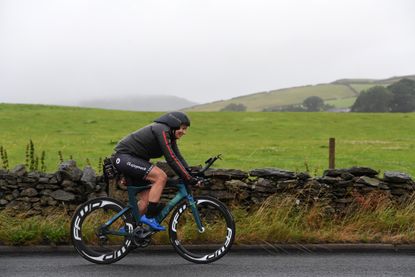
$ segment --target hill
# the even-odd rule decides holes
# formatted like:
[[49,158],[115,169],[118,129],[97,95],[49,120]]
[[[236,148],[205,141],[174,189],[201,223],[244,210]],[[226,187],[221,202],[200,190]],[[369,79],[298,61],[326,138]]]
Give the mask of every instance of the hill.
[[161,95],[157,96],[133,96],[129,97],[125,96],[121,97],[105,99],[93,99],[85,101],[80,102],[77,106],[84,107],[98,108],[119,110],[140,111],[164,111],[179,110],[188,107],[193,106],[197,104],[186,99],[174,96]]
[[246,106],[248,111],[263,111],[264,109],[277,108],[292,105],[300,105],[307,97],[314,96],[319,96],[327,103],[339,108],[350,107],[354,102],[360,92],[376,85],[388,85],[397,81],[403,78],[410,78],[415,80],[415,75],[410,75],[377,80],[375,79],[345,79],[337,80],[331,83],[325,84],[312,85],[274,90],[266,92],[260,92],[233,98],[231,99],[218,101],[186,108],[187,111],[219,111],[231,103],[238,104],[242,104]]

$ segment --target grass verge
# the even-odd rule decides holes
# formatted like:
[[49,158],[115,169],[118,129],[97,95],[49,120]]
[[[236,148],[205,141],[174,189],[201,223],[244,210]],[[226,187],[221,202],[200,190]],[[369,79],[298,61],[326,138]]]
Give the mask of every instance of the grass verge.
[[[268,198],[262,205],[249,211],[241,207],[233,207],[232,211],[236,224],[236,244],[288,243],[391,243],[398,244],[415,242],[415,196],[411,197],[407,202],[398,204],[389,199],[387,195],[382,193],[375,193],[368,196],[355,195],[353,204],[341,214],[328,214],[326,206],[317,204],[312,206],[298,205],[294,196],[276,196]],[[23,215],[15,215],[8,211],[0,211],[0,243],[4,245],[21,245],[70,244],[70,216],[62,212],[56,212],[45,217],[37,216],[28,218]],[[153,237],[156,244],[168,244],[167,232],[162,232]]]

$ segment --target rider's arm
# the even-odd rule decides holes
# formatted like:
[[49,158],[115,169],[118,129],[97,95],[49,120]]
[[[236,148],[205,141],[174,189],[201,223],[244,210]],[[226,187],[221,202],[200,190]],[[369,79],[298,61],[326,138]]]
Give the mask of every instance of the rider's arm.
[[187,164],[183,164],[178,157],[174,151],[173,148],[169,129],[162,126],[154,126],[153,131],[158,141],[161,148],[163,154],[167,162],[172,169],[187,183],[191,183],[192,177],[187,170],[186,167]]
[[180,152],[177,144],[177,140],[173,140],[171,143],[172,147],[173,150],[179,160],[184,166],[187,170],[188,172],[189,166],[188,164],[183,157]]

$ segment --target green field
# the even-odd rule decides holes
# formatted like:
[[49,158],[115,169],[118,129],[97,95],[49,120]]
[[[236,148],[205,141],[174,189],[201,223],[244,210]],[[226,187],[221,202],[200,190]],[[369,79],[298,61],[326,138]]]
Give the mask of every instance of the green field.
[[[378,170],[397,170],[415,175],[415,114],[367,114],[345,113],[258,113],[252,112],[238,113],[191,112],[192,125],[187,135],[179,142],[182,153],[191,164],[200,164],[210,155],[222,153],[224,159],[216,164],[217,167],[247,170],[260,167],[275,167],[298,171],[308,171],[313,175],[320,175],[328,164],[328,138],[336,137],[336,167],[368,166]],[[10,167],[25,162],[25,151],[27,143],[32,139],[39,157],[42,150],[46,151],[47,172],[54,172],[59,164],[58,151],[62,151],[64,158],[73,157],[81,168],[85,165],[87,158],[96,169],[99,158],[110,155],[116,142],[125,135],[151,122],[161,113],[149,113],[48,106],[0,104],[0,144],[7,150]]]

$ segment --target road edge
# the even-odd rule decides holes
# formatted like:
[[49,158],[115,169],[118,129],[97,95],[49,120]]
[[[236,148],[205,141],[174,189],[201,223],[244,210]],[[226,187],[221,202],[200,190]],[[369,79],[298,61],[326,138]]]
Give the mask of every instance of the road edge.
[[[307,253],[346,253],[350,252],[357,253],[386,253],[415,253],[415,244],[346,244],[335,243],[331,244],[267,244],[245,245],[238,244],[232,247],[231,252],[236,253],[240,252],[247,253],[251,252],[253,253],[284,254]],[[71,246],[65,245],[61,246],[43,245],[38,246],[0,246],[0,254],[19,254],[42,253],[48,254],[59,253],[74,253],[77,251]],[[147,252],[156,252],[160,253],[165,252],[174,252],[172,245],[154,245],[147,248],[139,249],[135,249],[132,253]]]

